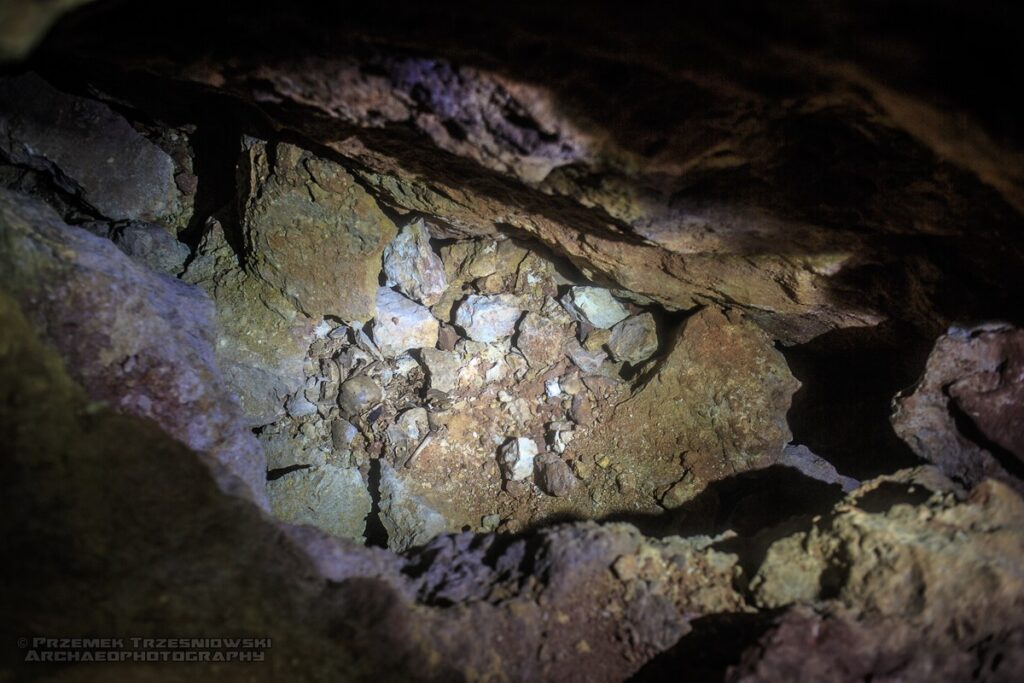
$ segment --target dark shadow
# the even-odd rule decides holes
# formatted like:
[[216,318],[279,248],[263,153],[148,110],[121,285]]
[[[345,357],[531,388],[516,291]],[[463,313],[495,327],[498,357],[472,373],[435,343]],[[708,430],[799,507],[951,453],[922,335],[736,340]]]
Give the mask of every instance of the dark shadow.
[[311,468],[311,465],[307,464],[297,464],[279,468],[267,470],[266,477],[267,482],[274,481],[294,472]]
[[755,644],[770,627],[775,616],[773,612],[760,612],[756,614],[742,613],[724,613],[705,616],[691,621],[692,630],[669,649],[657,655],[629,679],[630,683],[656,683],[664,681],[723,681],[728,668],[737,664],[744,651]]
[[803,445],[835,466],[839,473],[862,480],[918,464],[919,460],[904,442],[898,438],[890,423],[891,401],[898,391],[913,385],[923,370],[932,343],[910,330],[884,325],[879,328],[849,328],[832,331],[800,346],[780,347],[794,376],[803,384],[794,396],[787,416],[794,443]]
[[917,506],[926,502],[934,494],[931,490],[923,486],[909,486],[905,483],[885,481],[870,491],[856,499],[856,506],[866,512],[874,514],[883,514],[889,511],[895,505],[904,504]]
[[381,495],[380,491],[381,467],[379,459],[371,459],[367,481],[367,485],[371,496],[372,504],[370,512],[366,519],[366,527],[365,531],[366,545],[375,547],[388,548],[388,535],[381,519],[380,503]]

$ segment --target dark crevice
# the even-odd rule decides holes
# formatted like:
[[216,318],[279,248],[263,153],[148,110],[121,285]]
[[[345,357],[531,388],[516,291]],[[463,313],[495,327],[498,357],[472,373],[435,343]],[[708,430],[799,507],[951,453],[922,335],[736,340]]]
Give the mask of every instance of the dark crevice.
[[370,460],[369,470],[367,478],[367,484],[372,503],[371,510],[366,519],[365,539],[368,546],[388,548],[388,535],[381,518],[381,491],[380,487],[381,477],[381,465],[380,460],[375,458]]
[[294,472],[311,468],[312,466],[308,464],[297,464],[279,468],[267,470],[267,481],[274,481]]

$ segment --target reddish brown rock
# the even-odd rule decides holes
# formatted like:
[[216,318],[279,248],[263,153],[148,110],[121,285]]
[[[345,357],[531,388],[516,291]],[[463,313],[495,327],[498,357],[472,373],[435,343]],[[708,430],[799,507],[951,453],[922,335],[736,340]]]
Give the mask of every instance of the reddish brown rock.
[[946,475],[967,486],[974,486],[987,477],[999,478],[1024,492],[1024,331],[1007,325],[991,325],[972,329],[955,328],[938,340],[928,360],[924,375],[912,391],[896,397],[893,425],[898,435],[921,457],[936,464]]

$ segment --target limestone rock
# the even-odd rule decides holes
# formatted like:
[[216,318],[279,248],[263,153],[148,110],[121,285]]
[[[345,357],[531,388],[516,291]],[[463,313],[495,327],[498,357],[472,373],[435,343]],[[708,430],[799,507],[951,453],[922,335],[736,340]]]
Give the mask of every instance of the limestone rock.
[[449,286],[442,261],[432,249],[429,242],[429,234],[423,220],[416,220],[404,227],[395,238],[385,247],[383,255],[383,266],[387,287],[397,286],[402,293],[428,307],[432,306],[438,302]]
[[537,457],[535,461],[535,480],[537,484],[546,494],[557,497],[564,496],[574,489],[578,482],[569,465],[558,456],[547,452]]
[[249,139],[243,154],[239,174],[247,269],[288,298],[297,309],[314,318],[330,315],[348,321],[365,322],[374,316],[382,251],[395,235],[395,226],[366,192],[342,166],[287,143],[270,143]]
[[428,309],[387,288],[378,288],[376,297],[377,315],[373,323],[373,341],[384,356],[388,358],[394,358],[412,349],[435,347],[438,340],[439,324]]
[[453,392],[457,387],[462,363],[460,354],[453,351],[444,351],[436,349],[425,348],[420,350],[420,357],[427,372],[429,385],[431,389],[447,393]]
[[463,329],[470,338],[479,342],[494,342],[512,335],[522,312],[519,303],[514,296],[506,294],[487,295],[470,295],[459,305],[456,313],[455,324]]
[[967,486],[977,485],[987,477],[998,478],[1024,493],[1024,331],[1001,323],[970,329],[953,328],[939,339],[929,357],[923,377],[911,392],[897,396],[892,420],[895,431],[917,455],[937,465],[946,475]]
[[538,453],[538,447],[532,439],[524,437],[518,437],[512,439],[499,449],[499,463],[506,478],[512,481],[520,481],[528,478],[534,473],[534,460]]
[[443,515],[429,506],[423,499],[412,492],[391,465],[384,461],[380,461],[380,511],[381,521],[388,535],[388,548],[400,552],[423,545],[438,535],[447,532],[448,523]]
[[608,347],[613,359],[636,365],[648,359],[657,351],[658,345],[656,326],[653,316],[649,313],[643,313],[626,319],[618,323],[612,328],[608,341]]
[[525,314],[518,327],[518,334],[514,342],[532,367],[541,368],[552,365],[562,357],[567,336],[565,326],[531,311]]
[[441,248],[441,257],[447,277],[450,282],[466,282],[486,277],[496,272],[498,268],[497,259],[498,244],[493,239],[486,238],[473,240],[462,240]]
[[339,395],[339,406],[346,417],[355,417],[365,412],[382,400],[383,394],[381,387],[371,378],[365,375],[359,375],[349,379],[342,384]]
[[155,271],[177,276],[183,271],[185,263],[191,254],[190,249],[160,225],[137,221],[133,221],[125,224],[112,225],[97,223],[82,226],[91,232],[111,239],[118,248],[138,262]]
[[399,462],[404,462],[429,432],[428,413],[422,406],[405,410],[399,415],[394,423],[388,427],[387,433]]
[[297,470],[267,483],[267,487],[272,511],[277,518],[293,524],[309,524],[334,536],[361,541],[365,530],[366,518],[371,509],[371,499],[359,470],[352,468],[342,468],[326,464],[314,468]]
[[326,464],[327,452],[316,443],[284,433],[275,433],[271,434],[262,434],[258,437],[266,454],[268,471],[296,466],[310,466],[317,467]]
[[236,254],[227,241],[222,224],[212,219],[194,257],[183,276],[184,280],[201,286],[213,298],[217,322],[216,356],[230,390],[239,397],[243,410],[251,426],[256,427],[272,423],[285,414],[285,402],[302,388],[304,379],[303,365],[309,348],[315,337],[312,321],[296,310],[280,291],[242,270]]
[[69,193],[76,194],[105,217],[114,220],[173,221],[180,209],[180,195],[174,180],[175,170],[173,162],[166,153],[131,127],[127,121],[104,104],[96,101],[62,93],[34,74],[24,75],[0,80],[0,148],[13,162],[51,173],[56,183]]
[[612,296],[608,290],[603,288],[587,286],[577,286],[570,289],[562,301],[567,310],[577,320],[584,321],[597,328],[607,329],[626,318],[629,314],[626,308]]
[[0,189],[0,286],[30,306],[34,324],[57,348],[94,401],[104,401],[120,412],[150,419],[171,435],[220,464],[230,473],[218,478],[223,486],[265,504],[265,459],[257,441],[247,427],[236,398],[227,391],[214,356],[213,307],[208,297],[197,287],[145,268],[128,257],[109,241],[63,223],[50,208],[28,197]]

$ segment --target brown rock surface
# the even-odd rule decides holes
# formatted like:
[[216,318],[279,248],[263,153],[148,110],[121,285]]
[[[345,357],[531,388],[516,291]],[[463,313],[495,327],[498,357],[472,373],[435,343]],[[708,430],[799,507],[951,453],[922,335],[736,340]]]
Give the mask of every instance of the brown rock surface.
[[347,321],[365,321],[374,316],[382,250],[396,234],[396,227],[351,175],[340,165],[315,156],[292,144],[249,141],[240,169],[243,232],[246,240],[245,266],[269,285],[281,291],[297,309],[312,317],[331,315]]
[[936,464],[946,475],[967,486],[974,486],[989,476],[1008,483],[1024,492],[1024,330],[1007,325],[994,324],[970,329],[955,328],[939,338],[928,360],[924,375],[913,390],[897,396],[892,421],[897,434],[921,457]]

